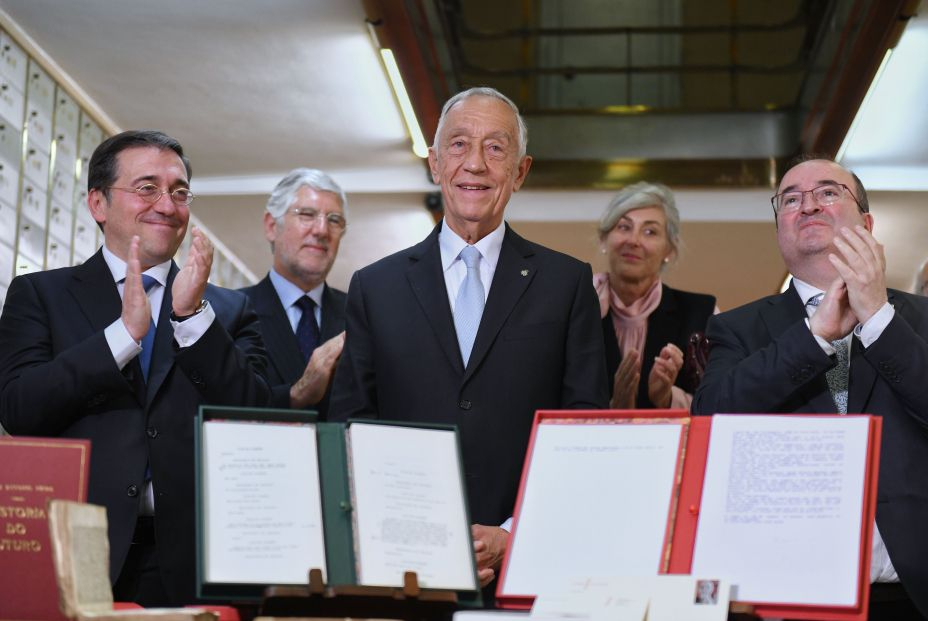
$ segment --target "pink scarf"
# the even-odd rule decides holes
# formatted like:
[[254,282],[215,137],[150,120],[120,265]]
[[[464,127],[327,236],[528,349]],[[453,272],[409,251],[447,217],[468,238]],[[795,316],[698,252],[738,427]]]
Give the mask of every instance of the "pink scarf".
[[625,352],[636,349],[642,357],[647,331],[647,323],[650,315],[659,305],[662,293],[662,281],[658,278],[643,297],[626,306],[609,284],[609,273],[599,273],[594,275],[593,283],[599,298],[601,314],[603,318],[611,311],[615,331],[620,351]]

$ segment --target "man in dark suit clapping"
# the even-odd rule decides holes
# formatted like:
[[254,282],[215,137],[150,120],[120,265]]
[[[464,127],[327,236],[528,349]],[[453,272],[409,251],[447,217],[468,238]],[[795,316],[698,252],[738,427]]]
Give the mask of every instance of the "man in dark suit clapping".
[[88,501],[106,506],[109,526],[111,576],[116,599],[151,606],[187,604],[195,600],[195,553],[193,421],[199,404],[264,406],[270,394],[264,377],[265,357],[256,317],[243,294],[207,284],[214,250],[205,235],[194,227],[188,256],[180,269],[172,260],[186,232],[193,195],[189,190],[190,166],[179,142],[161,132],[129,130],[105,140],[93,153],[88,167],[88,206],[104,234],[104,246],[83,265],[20,276],[11,283],[0,323],[0,422],[11,434],[84,438],[93,441]]
[[310,409],[318,411],[322,421],[326,417],[329,399],[328,389],[344,342],[345,293],[328,286],[325,280],[334,262],[347,225],[347,201],[344,191],[328,174],[316,169],[299,168],[290,172],[277,184],[268,201],[264,221],[265,238],[270,242],[273,255],[273,265],[267,276],[257,284],[241,290],[250,298],[259,318],[269,360],[268,376],[271,387],[270,407]]

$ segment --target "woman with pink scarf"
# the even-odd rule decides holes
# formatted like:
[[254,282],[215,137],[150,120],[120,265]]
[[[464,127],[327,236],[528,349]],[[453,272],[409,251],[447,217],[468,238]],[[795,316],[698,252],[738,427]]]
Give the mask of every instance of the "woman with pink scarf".
[[709,317],[715,310],[715,297],[673,289],[661,283],[661,272],[678,257],[681,242],[679,236],[680,220],[672,192],[662,184],[639,182],[624,189],[615,196],[601,219],[598,228],[601,250],[608,257],[609,271],[594,275],[594,285],[599,296],[602,317],[607,369],[612,380],[610,407],[614,409],[689,408],[701,372],[692,367],[695,363],[693,347],[688,345],[692,337],[696,347],[701,340]]

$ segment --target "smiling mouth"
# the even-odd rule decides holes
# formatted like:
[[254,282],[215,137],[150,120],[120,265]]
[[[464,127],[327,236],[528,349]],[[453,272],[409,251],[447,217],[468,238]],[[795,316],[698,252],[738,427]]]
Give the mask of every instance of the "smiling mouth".
[[469,191],[477,191],[484,190],[488,189],[488,186],[481,185],[467,184],[458,184],[458,188]]

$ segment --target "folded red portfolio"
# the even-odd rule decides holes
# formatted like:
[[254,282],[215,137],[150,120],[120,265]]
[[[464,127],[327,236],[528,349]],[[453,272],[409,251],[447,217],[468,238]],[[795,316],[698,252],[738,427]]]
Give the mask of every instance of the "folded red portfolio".
[[[629,411],[540,411],[536,413],[514,514],[510,543],[497,586],[497,604],[503,608],[529,609],[539,591],[551,589],[566,578],[693,573],[700,532],[700,512],[707,511],[703,525],[703,559],[716,556],[706,541],[720,541],[718,532],[735,532],[743,522],[754,522],[758,532],[785,539],[766,549],[789,551],[791,544],[803,558],[804,566],[787,570],[827,576],[829,559],[817,558],[817,551],[785,536],[790,520],[798,525],[834,522],[849,526],[831,542],[853,559],[836,589],[843,596],[818,602],[819,594],[807,590],[791,598],[790,585],[798,582],[794,573],[779,589],[776,562],[757,573],[751,549],[730,567],[724,554],[696,569],[711,567],[724,578],[740,589],[738,581],[757,583],[758,575],[770,574],[763,588],[747,591],[777,594],[764,601],[741,600],[736,589],[733,600],[753,604],[758,616],[829,621],[865,621],[868,603],[871,542],[875,514],[881,419],[873,416],[799,415],[719,415],[712,417],[691,417],[685,410],[633,410]],[[714,421],[720,430],[716,435],[716,463],[725,458],[724,467],[711,469],[719,480],[706,479]],[[757,511],[736,505],[744,501],[768,504]],[[726,441],[738,447],[722,454]],[[712,490],[712,499],[702,497],[705,489]],[[760,484],[779,488],[753,489]]]

